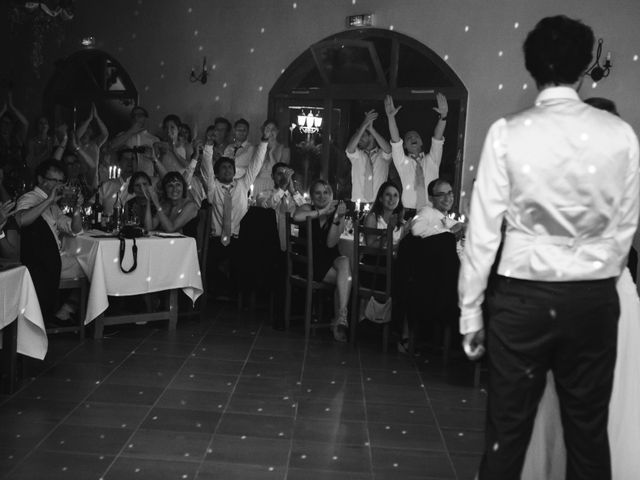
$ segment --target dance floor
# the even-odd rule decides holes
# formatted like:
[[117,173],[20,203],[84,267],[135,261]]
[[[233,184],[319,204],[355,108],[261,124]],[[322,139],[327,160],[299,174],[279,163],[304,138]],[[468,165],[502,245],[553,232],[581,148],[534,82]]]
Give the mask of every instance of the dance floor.
[[412,360],[396,353],[383,354],[372,339],[356,349],[336,343],[323,331],[305,344],[301,328],[286,333],[274,331],[258,317],[232,312],[227,306],[212,310],[207,322],[181,321],[172,337],[163,323],[106,329],[107,337],[101,341],[88,339],[81,343],[73,335],[52,336],[46,362],[29,362],[30,378],[11,396],[0,396],[0,479],[201,479],[280,479],[297,480],[334,479],[473,479],[483,441],[482,433],[486,395],[482,388],[472,388],[473,369],[462,357],[454,358],[445,372],[436,353]]

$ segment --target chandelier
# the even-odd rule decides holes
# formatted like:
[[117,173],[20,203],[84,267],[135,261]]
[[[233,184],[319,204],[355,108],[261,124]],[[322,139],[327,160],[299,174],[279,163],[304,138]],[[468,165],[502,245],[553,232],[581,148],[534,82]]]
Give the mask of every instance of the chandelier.
[[310,110],[306,116],[303,110],[301,114],[297,116],[298,120],[298,126],[303,133],[309,134],[313,134],[318,132],[322,124],[323,119],[318,113],[314,116]]

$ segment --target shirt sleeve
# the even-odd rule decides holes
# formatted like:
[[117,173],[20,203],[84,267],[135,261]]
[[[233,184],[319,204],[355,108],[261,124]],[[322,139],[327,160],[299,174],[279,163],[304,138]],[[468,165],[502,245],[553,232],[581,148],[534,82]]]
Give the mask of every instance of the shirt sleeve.
[[345,151],[347,157],[350,161],[352,164],[359,161],[362,157],[361,151],[357,148],[356,148],[354,152],[351,153],[346,150]]
[[431,138],[431,145],[430,150],[428,156],[435,165],[438,170],[442,160],[444,139],[439,139]]
[[639,169],[640,165],[639,154],[638,140],[633,130],[629,127],[628,135],[630,143],[628,171],[626,178],[622,200],[620,206],[621,218],[616,238],[622,250],[622,260],[624,261],[631,247],[638,224],[640,195],[640,173]]
[[460,333],[464,334],[477,331],[483,328],[482,305],[489,275],[501,241],[501,224],[507,208],[509,195],[509,182],[506,164],[506,121],[502,119],[492,125],[485,140],[478,168],[478,172],[473,192],[466,240],[458,284],[460,314]]
[[201,169],[202,177],[206,186],[208,201],[213,205],[214,183],[213,160],[213,146],[208,145],[203,148],[203,159],[201,165]]
[[391,153],[393,161],[399,174],[402,176],[407,174],[411,174],[409,163],[405,161],[405,155],[403,147],[403,141],[401,140],[397,142],[390,142],[392,151]]
[[271,191],[264,191],[259,194],[256,201],[257,205],[263,208],[277,209],[283,198],[285,194],[285,191],[281,189],[275,189]]
[[260,171],[264,161],[266,154],[267,146],[267,142],[261,142],[258,147],[254,151],[254,153],[244,176],[239,180],[244,183],[247,188],[253,183],[256,177]]

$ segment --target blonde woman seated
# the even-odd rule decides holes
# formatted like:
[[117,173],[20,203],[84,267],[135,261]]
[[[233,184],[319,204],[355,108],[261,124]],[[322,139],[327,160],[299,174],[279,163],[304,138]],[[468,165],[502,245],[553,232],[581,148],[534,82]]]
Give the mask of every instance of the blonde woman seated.
[[313,265],[314,281],[322,281],[336,285],[334,296],[335,319],[332,326],[334,337],[337,341],[347,342],[348,313],[347,309],[351,288],[351,269],[348,257],[339,255],[338,244],[340,236],[344,229],[344,218],[346,211],[346,206],[343,202],[333,201],[333,192],[329,184],[323,180],[317,180],[310,185],[311,204],[306,204],[296,209],[293,217],[294,221],[303,223],[300,229],[300,237],[309,237],[305,222],[308,217],[312,218]]
[[[401,193],[399,189],[393,182],[387,181],[382,184],[377,192],[375,201],[370,212],[366,217],[364,222],[364,226],[370,228],[383,229],[387,229],[388,225],[393,225],[393,244],[395,249],[408,230],[404,221],[404,208],[401,199]],[[364,239],[368,246],[380,247],[380,238],[375,235],[369,235]]]
[[[182,232],[183,227],[196,217],[198,212],[198,208],[194,201],[187,198],[187,185],[182,175],[178,172],[169,172],[163,178],[161,184],[162,191],[164,198],[161,203],[155,190],[149,186],[144,190],[147,200],[144,222],[145,229],[149,230],[160,230],[166,232]],[[156,214],[152,215],[151,202],[155,206]]]

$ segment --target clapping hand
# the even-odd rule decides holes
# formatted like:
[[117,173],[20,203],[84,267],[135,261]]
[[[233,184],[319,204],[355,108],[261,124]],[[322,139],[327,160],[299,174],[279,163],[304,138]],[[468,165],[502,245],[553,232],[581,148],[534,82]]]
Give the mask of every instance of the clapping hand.
[[339,221],[340,220],[345,216],[347,209],[345,202],[341,201],[339,201],[339,202],[336,209],[336,217]]
[[366,129],[370,129],[372,126],[374,122],[378,117],[378,113],[374,110],[369,110],[371,111],[365,112],[365,118],[363,122],[363,126],[364,124]]
[[395,117],[395,116],[402,107],[402,106],[395,107],[393,100],[393,98],[389,95],[387,95],[384,100],[385,112],[388,117]]
[[337,207],[339,202],[337,200],[333,200],[326,206],[319,210],[320,215],[327,215],[331,214],[335,211]]
[[12,211],[15,206],[15,202],[11,200],[0,204],[0,229],[4,228],[5,225]]
[[443,118],[447,116],[448,112],[448,103],[445,96],[441,93],[438,92],[436,95],[437,107],[433,107],[433,110],[437,112]]

